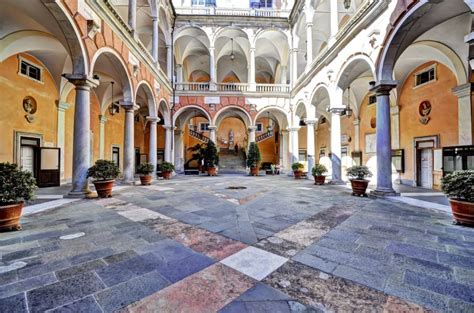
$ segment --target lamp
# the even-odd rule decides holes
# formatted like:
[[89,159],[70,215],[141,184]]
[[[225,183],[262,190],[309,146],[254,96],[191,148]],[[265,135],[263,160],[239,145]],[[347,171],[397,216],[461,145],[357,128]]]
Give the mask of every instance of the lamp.
[[344,6],[346,10],[350,8],[351,6],[351,0],[344,0]]
[[347,117],[351,117],[353,112],[353,111],[350,107],[350,86],[347,88],[348,92],[348,99],[347,103],[345,107],[339,107],[331,108],[329,105],[327,108],[327,112],[328,112],[340,115],[346,115]]
[[273,131],[273,125],[271,125],[270,113],[269,111],[267,112],[268,118],[267,116],[268,121],[267,132],[269,133]]
[[234,51],[233,38],[231,38],[231,50],[232,48],[230,56],[231,61],[234,61],[235,57]]
[[112,102],[108,109],[111,116],[116,115],[114,114],[119,113],[119,109],[118,102],[114,102],[113,100],[114,92],[114,81],[111,81],[111,98]]

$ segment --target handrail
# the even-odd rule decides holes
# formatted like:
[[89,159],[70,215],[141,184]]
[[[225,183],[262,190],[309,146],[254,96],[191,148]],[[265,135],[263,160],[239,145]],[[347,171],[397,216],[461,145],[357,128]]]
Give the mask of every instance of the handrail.
[[217,89],[217,91],[232,91],[245,92],[248,90],[249,84],[245,83],[218,83],[217,85],[216,83]]
[[273,132],[266,132],[262,134],[258,136],[257,136],[255,140],[257,143],[265,140],[274,136]]
[[209,84],[208,82],[202,83],[188,82],[185,82],[181,83],[177,83],[175,84],[176,88],[176,91],[209,91]]
[[191,129],[189,129],[189,135],[205,143],[208,143],[210,140],[210,138],[206,136],[205,136],[198,132]]
[[284,18],[288,18],[290,14],[291,10],[287,10],[268,8],[228,8],[206,7],[196,7],[181,7],[175,8],[176,14],[187,15],[209,15],[232,16],[246,16],[265,17]]
[[270,92],[289,93],[290,91],[290,85],[286,84],[257,84],[256,87],[257,92]]

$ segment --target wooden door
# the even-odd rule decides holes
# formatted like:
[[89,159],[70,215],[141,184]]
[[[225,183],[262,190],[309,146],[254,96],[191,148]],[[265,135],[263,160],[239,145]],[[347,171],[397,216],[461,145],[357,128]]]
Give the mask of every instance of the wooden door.
[[425,188],[432,188],[433,184],[433,150],[431,149],[423,149],[421,150],[420,161],[420,185]]
[[37,179],[38,187],[45,187],[60,186],[60,148],[42,147],[38,148],[38,175]]

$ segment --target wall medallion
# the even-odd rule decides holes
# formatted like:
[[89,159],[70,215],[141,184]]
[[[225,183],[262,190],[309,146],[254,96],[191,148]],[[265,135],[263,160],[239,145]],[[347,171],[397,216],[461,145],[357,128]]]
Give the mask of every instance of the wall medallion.
[[419,108],[419,113],[420,117],[419,120],[422,124],[426,125],[430,120],[430,118],[429,116],[431,112],[432,107],[429,101],[424,101],[420,103]]
[[375,129],[376,127],[376,118],[374,117],[372,118],[371,118],[370,122],[371,128]]
[[23,99],[23,108],[26,113],[25,117],[28,122],[31,123],[35,121],[35,117],[34,114],[36,113],[37,109],[37,103],[36,101],[33,97],[29,96],[28,96]]

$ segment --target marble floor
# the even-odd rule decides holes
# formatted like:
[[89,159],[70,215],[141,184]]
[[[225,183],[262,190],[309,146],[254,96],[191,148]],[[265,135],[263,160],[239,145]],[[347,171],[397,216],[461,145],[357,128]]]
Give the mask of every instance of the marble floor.
[[352,197],[349,189],[332,186],[315,186],[309,179],[298,180],[285,176],[250,177],[234,175],[216,177],[179,176],[169,181],[160,181],[150,186],[131,186],[117,189],[113,198],[81,200],[62,204],[49,210],[31,212],[22,219],[23,231],[0,233],[0,312],[273,312],[474,312],[474,229],[455,225],[447,212],[422,208],[395,200]]

